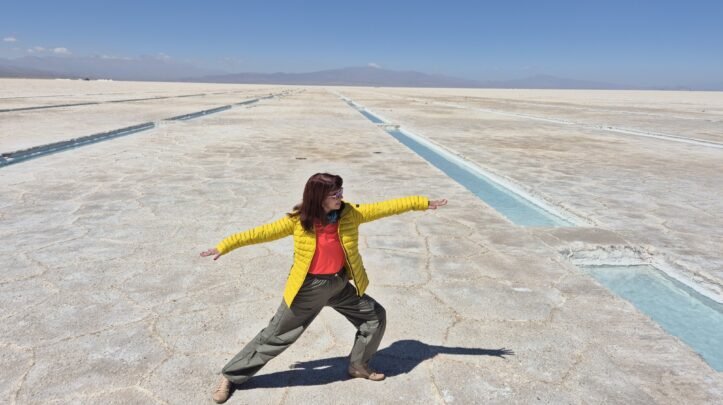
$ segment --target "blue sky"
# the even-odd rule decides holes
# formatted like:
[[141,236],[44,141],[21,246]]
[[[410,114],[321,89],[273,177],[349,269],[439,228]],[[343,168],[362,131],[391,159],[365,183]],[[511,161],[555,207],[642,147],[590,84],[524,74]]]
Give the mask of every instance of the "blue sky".
[[16,58],[28,55],[73,57],[96,56],[135,58],[146,55],[236,72],[301,72],[373,64],[393,70],[415,70],[481,80],[514,79],[538,74],[639,85],[693,85],[723,82],[723,1],[584,1],[413,1],[358,2],[336,1],[144,1],[27,1],[0,2],[0,57]]

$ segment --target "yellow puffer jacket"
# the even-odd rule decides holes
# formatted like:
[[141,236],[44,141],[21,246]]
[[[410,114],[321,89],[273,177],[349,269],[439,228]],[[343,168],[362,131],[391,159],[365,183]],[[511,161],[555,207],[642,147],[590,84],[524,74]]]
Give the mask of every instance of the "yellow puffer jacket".
[[[315,253],[316,243],[316,236],[313,231],[309,232],[303,229],[298,216],[291,216],[287,215],[277,221],[256,227],[230,236],[221,241],[216,248],[221,254],[225,254],[236,248],[253,244],[271,241],[292,235],[294,236],[294,261],[285,287],[284,298],[286,304],[290,307],[306,276]],[[341,214],[339,221],[339,236],[345,253],[346,267],[357,289],[358,295],[362,296],[368,285],[369,281],[358,248],[358,229],[361,224],[385,217],[406,212],[412,210],[426,210],[429,205],[428,197],[418,196],[410,196],[376,203],[366,204],[353,204],[342,202]]]

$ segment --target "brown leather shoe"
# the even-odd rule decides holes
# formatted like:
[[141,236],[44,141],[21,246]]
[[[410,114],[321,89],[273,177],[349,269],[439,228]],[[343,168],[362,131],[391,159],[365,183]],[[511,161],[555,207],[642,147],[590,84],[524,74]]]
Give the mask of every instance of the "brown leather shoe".
[[367,379],[373,381],[381,381],[385,379],[385,374],[377,372],[371,369],[365,365],[350,365],[348,369],[348,374],[353,378],[362,378]]
[[213,394],[213,400],[217,403],[223,403],[227,401],[231,394],[233,388],[233,384],[229,380],[222,376],[216,389]]

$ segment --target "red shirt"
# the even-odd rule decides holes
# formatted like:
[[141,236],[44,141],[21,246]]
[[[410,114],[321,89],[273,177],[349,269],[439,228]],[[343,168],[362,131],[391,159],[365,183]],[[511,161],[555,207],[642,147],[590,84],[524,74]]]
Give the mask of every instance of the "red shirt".
[[334,274],[340,271],[344,265],[345,257],[343,248],[339,239],[338,230],[338,222],[322,226],[320,222],[315,222],[316,240],[316,249],[309,270],[309,274]]

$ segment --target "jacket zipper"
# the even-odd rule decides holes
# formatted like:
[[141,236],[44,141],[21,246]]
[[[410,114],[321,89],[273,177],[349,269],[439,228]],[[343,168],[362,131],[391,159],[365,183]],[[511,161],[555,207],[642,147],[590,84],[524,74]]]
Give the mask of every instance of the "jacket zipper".
[[338,227],[337,231],[339,239],[340,244],[344,253],[345,264],[347,265],[347,269],[349,273],[350,273],[355,285],[355,289],[357,290],[357,295],[359,295],[359,290],[357,281],[355,277],[355,275],[351,266],[349,262],[348,261],[348,254],[345,247],[344,246],[343,241],[341,235],[341,218],[338,223]]

